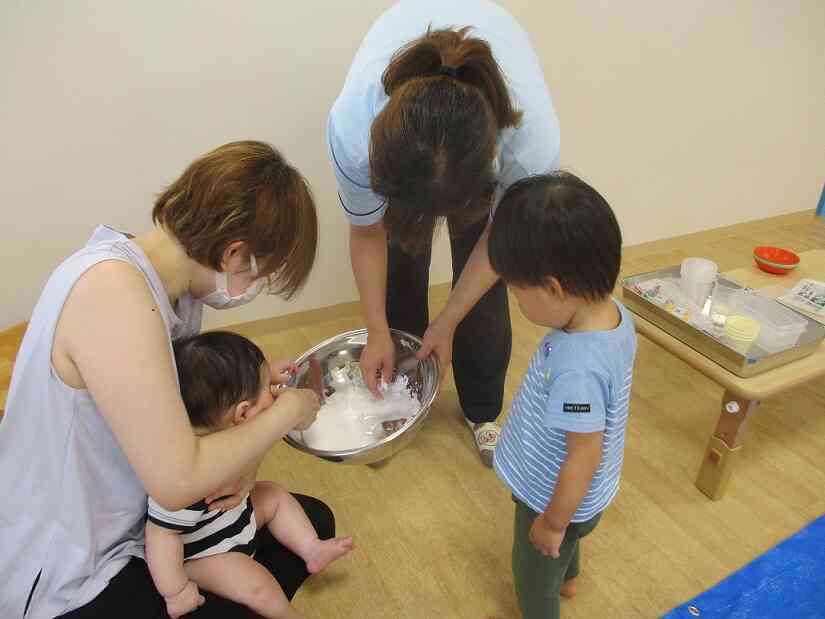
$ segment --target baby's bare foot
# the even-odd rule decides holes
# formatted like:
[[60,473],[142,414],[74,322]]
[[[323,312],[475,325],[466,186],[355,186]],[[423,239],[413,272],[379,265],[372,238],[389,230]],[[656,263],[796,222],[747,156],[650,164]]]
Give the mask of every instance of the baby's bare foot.
[[327,540],[319,540],[316,544],[306,561],[307,570],[312,574],[320,572],[332,562],[346,554],[352,550],[354,546],[351,535],[346,537],[340,537]]
[[569,599],[574,597],[576,594],[577,585],[576,587],[576,578],[574,577],[564,582],[561,588],[560,592],[561,596]]

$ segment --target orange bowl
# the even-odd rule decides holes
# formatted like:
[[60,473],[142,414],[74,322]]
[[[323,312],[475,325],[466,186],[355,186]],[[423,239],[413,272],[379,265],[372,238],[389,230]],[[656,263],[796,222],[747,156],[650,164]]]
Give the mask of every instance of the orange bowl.
[[798,266],[800,259],[798,255],[791,251],[782,248],[766,246],[755,247],[753,252],[753,256],[758,268],[766,272],[780,275],[785,274]]

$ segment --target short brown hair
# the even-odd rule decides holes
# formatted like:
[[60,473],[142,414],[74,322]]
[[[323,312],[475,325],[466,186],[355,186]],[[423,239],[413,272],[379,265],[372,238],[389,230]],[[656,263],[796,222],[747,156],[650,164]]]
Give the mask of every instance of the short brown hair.
[[496,180],[492,168],[498,130],[518,125],[521,115],[511,101],[504,77],[486,41],[469,36],[470,26],[458,29],[429,30],[396,53],[382,76],[382,84],[390,100],[374,121],[371,128],[370,157],[371,184],[373,191],[384,198],[387,206],[384,222],[390,238],[409,251],[419,251],[430,243],[434,229],[443,218],[450,217],[452,229],[459,230],[466,224],[477,221],[487,213]]
[[270,290],[287,298],[292,297],[306,281],[314,262],[317,247],[318,225],[315,205],[306,179],[270,145],[256,141],[238,141],[223,145],[197,159],[157,198],[152,213],[153,222],[162,225],[177,238],[192,259],[215,270],[221,270],[221,260],[227,246],[236,241],[245,241],[259,264],[259,273],[270,278]]

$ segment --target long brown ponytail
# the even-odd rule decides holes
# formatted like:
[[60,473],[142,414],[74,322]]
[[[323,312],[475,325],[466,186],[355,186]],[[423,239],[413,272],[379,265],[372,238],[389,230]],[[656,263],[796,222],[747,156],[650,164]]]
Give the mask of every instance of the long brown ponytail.
[[[458,30],[446,29],[434,30],[428,29],[424,36],[410,43],[396,52],[382,77],[382,83],[387,94],[391,97],[396,89],[409,80],[444,75],[451,77],[449,70],[455,71],[455,80],[472,85],[479,89],[489,104],[495,116],[498,129],[516,126],[521,118],[521,112],[515,109],[509,95],[505,79],[488,43],[483,40],[469,36],[472,27],[467,26]],[[438,72],[443,67],[449,69],[446,74]]]
[[495,179],[492,167],[498,131],[519,124],[521,115],[511,101],[504,77],[487,42],[469,36],[470,26],[459,29],[430,30],[396,52],[382,77],[382,83],[391,100],[372,122],[370,147],[370,170],[372,190],[383,198],[388,206],[383,220],[390,238],[412,252],[423,250],[431,241],[434,229],[445,218],[450,217],[452,231],[460,231],[464,224],[476,221],[488,211]]

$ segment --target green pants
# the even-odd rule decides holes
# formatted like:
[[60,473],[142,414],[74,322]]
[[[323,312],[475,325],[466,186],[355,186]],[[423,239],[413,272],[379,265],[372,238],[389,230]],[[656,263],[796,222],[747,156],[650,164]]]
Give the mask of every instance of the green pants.
[[534,521],[538,514],[519,501],[516,501],[515,514],[514,541],[512,555],[512,565],[516,591],[524,619],[558,619],[560,615],[560,590],[563,583],[579,574],[580,560],[579,539],[587,535],[595,529],[601,517],[601,513],[582,523],[571,523],[568,527],[557,558],[542,555],[529,540],[529,532]]

